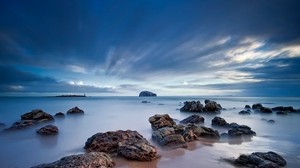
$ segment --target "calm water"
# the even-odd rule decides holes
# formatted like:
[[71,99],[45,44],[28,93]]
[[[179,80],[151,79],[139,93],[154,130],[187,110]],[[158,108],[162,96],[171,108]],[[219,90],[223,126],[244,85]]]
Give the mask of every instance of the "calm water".
[[[182,120],[193,113],[183,113],[178,110],[185,100],[199,100],[204,104],[204,97],[162,97],[150,98],[128,97],[97,97],[75,98],[35,97],[2,97],[0,100],[0,122],[4,123],[8,126],[19,119],[20,115],[27,112],[39,108],[53,115],[58,112],[65,112],[72,107],[77,106],[85,111],[85,115],[81,116],[67,116],[63,119],[56,119],[54,123],[61,130],[57,136],[49,137],[41,137],[35,134],[35,130],[43,125],[20,131],[15,131],[5,134],[0,134],[0,167],[10,168],[21,167],[28,167],[43,163],[52,162],[57,160],[64,156],[83,153],[83,147],[87,138],[96,133],[123,129],[129,129],[136,130],[146,138],[151,141],[151,128],[147,118],[156,114],[163,114],[168,113],[173,119]],[[196,142],[190,143],[188,149],[178,149],[170,151],[165,151],[160,149],[161,158],[151,162],[141,162],[129,161],[119,158],[115,159],[118,167],[187,167],[192,168],[201,167],[233,167],[233,166],[223,162],[221,158],[236,157],[242,153],[248,154],[252,152],[259,151],[265,152],[271,150],[279,153],[287,159],[288,163],[288,167],[299,167],[300,163],[300,114],[290,114],[286,116],[278,116],[275,114],[270,114],[266,115],[254,113],[249,116],[242,116],[237,113],[242,110],[246,104],[261,103],[265,106],[269,107],[273,107],[281,105],[288,106],[294,106],[294,108],[300,108],[300,98],[237,98],[233,97],[225,98],[220,98],[212,97],[211,99],[216,101],[228,110],[222,111],[219,115],[227,120],[227,122],[235,122],[248,125],[258,134],[249,141],[239,142],[234,142],[221,139],[219,142],[211,142],[204,139]],[[205,119],[204,125],[211,127],[211,120],[215,115],[209,115],[201,114]],[[271,124],[264,120],[274,119],[275,123]],[[141,103],[142,100],[147,100],[152,103]],[[220,133],[227,131],[219,129]]]

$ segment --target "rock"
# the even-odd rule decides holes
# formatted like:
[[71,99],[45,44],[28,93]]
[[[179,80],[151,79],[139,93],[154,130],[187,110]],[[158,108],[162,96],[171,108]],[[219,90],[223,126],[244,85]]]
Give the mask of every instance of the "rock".
[[275,123],[275,120],[271,119],[266,122],[270,123]]
[[251,113],[252,112],[248,111],[243,110],[239,112],[239,114],[244,115],[250,115]]
[[250,105],[245,105],[245,109],[251,109]]
[[47,121],[49,121],[54,120],[53,116],[39,109],[34,109],[36,110],[32,110],[31,112],[26,113],[22,115],[21,116],[21,120],[32,120],[40,122]]
[[187,146],[187,144],[184,137],[182,135],[178,134],[176,134],[174,128],[170,127],[163,127],[165,128],[161,128],[154,131],[152,135],[152,138],[161,145],[164,146],[171,148],[186,148]]
[[181,121],[179,122],[185,124],[191,123],[192,124],[199,124],[204,122],[204,118],[198,115],[192,115],[188,117]]
[[279,111],[275,113],[278,115],[287,115],[289,113],[285,111]]
[[277,168],[282,167],[287,165],[287,163],[285,159],[281,156],[274,152],[270,151],[266,153],[259,152],[255,152],[249,155],[241,155],[236,159],[232,162],[235,164],[239,166],[251,167],[266,168]]
[[252,109],[261,109],[263,107],[259,102],[258,104],[254,104],[252,105]]
[[61,112],[59,112],[55,114],[54,117],[60,118],[64,118],[65,116],[65,114]]
[[253,136],[257,134],[253,131],[252,131],[250,127],[243,125],[241,125],[237,127],[233,127],[232,129],[228,130],[228,135],[232,137],[245,136]]
[[282,106],[278,106],[271,109],[275,111],[291,112],[295,112],[298,110],[296,110],[291,106],[284,107]]
[[197,140],[197,135],[191,130],[187,131],[185,131],[182,136],[183,136],[186,142],[191,142],[195,140]]
[[107,154],[100,152],[93,152],[89,153],[81,154],[77,155],[73,155],[61,158],[61,159],[52,163],[44,164],[32,167],[33,168],[63,168],[67,167],[69,168],[73,167],[82,168],[97,168],[95,167],[102,168],[111,168],[115,166],[115,164],[111,158]]
[[272,109],[272,110],[277,111],[283,111],[284,107],[282,106],[278,106],[273,108]]
[[272,113],[272,110],[271,109],[266,107],[262,107],[261,109],[260,107],[260,111],[264,113]]
[[126,130],[127,131],[119,130],[117,131],[111,131],[104,133],[98,133],[87,139],[84,148],[88,152],[96,151],[97,152],[104,152],[108,153],[112,155],[120,155],[125,157],[125,158],[143,161],[147,161],[156,159],[157,157],[157,149],[153,146],[141,135],[136,131]]
[[24,129],[29,127],[35,124],[37,124],[37,121],[33,120],[22,120],[17,122],[16,122],[11,126],[8,128],[4,129],[4,131],[17,130]]
[[217,116],[218,117],[214,117],[212,120],[212,125],[217,126],[222,126],[220,127],[228,126],[228,124],[225,119]]
[[5,124],[0,122],[0,127],[5,127]]
[[211,101],[209,100],[206,104],[205,102],[205,107],[206,111],[211,112],[218,112],[218,111],[222,110],[222,109],[221,105],[216,103],[215,101]]
[[192,101],[190,102],[186,101],[185,103],[184,101],[184,105],[181,109],[180,107],[180,111],[193,112],[203,112],[204,110],[204,108],[200,101]]
[[218,131],[212,129],[207,127],[201,126],[197,126],[193,124],[189,124],[186,128],[185,132],[192,131],[197,137],[210,138],[215,139],[219,139],[220,137],[219,133],[218,132]]
[[152,129],[155,130],[156,130],[163,127],[171,127],[175,125],[176,125],[176,124],[171,117],[167,114],[159,115],[161,114],[157,114],[149,118],[149,120],[148,120],[151,124]]
[[59,131],[57,127],[53,125],[48,125],[46,126],[45,126],[37,130],[36,132],[41,135],[54,135],[58,134],[58,130]]
[[140,103],[150,103],[150,101],[143,101]]
[[142,91],[141,93],[140,91],[139,97],[155,97],[158,95],[149,91]]
[[76,106],[77,107],[72,108],[67,111],[67,114],[84,114],[84,111]]
[[287,106],[289,107],[283,107],[283,111],[295,112],[295,109],[291,106]]

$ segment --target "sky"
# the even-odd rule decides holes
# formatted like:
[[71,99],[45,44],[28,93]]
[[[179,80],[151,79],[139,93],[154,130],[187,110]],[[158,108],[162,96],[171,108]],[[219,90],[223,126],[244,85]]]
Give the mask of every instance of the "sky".
[[62,93],[66,94],[109,95],[136,95],[143,90],[154,91],[158,96],[189,95],[274,96],[300,96],[300,0],[266,0],[262,1],[250,0],[228,0],[224,1],[214,0],[76,0],[69,1],[55,0],[0,0],[0,95],[8,95],[53,94]]

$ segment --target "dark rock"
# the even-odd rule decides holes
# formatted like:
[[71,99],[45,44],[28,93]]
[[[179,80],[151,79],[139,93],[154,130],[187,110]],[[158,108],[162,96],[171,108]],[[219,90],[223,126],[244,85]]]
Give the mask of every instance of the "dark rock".
[[73,155],[61,158],[61,159],[52,163],[44,164],[32,167],[33,168],[64,168],[68,167],[69,168],[73,167],[82,168],[97,168],[95,167],[104,168],[111,168],[115,166],[115,164],[111,158],[111,157],[104,153],[100,152],[92,152],[90,153],[81,154],[77,155]]
[[126,130],[128,131],[117,130],[119,131],[111,131],[104,133],[98,133],[89,138],[88,139],[85,144],[84,148],[88,152],[96,151],[97,152],[104,152],[108,153],[112,155],[120,155],[125,157],[125,158],[143,161],[148,161],[153,160],[157,158],[157,152],[156,148],[149,143],[145,138],[136,131]]
[[275,123],[275,120],[271,119],[266,122],[270,123]]
[[212,125],[217,126],[222,126],[220,127],[228,126],[228,124],[225,119],[217,116],[218,117],[214,117],[212,120]]
[[244,125],[240,125],[242,126],[235,127],[229,130],[228,131],[228,135],[232,137],[245,136],[253,136],[257,134],[253,131],[252,131],[250,127]]
[[273,108],[272,109],[272,110],[277,111],[283,111],[284,107],[282,106],[278,106]]
[[239,166],[251,167],[266,168],[278,168],[284,166],[288,165],[287,164],[286,160],[281,156],[274,152],[270,152],[272,151],[265,153],[260,152],[256,152],[249,155],[240,155],[237,159],[233,161],[233,163]]
[[250,105],[245,105],[245,109],[251,109]]
[[275,113],[278,115],[287,115],[289,113],[285,111],[279,111]]
[[140,103],[150,103],[150,101],[143,101]]
[[261,109],[263,107],[262,104],[258,103],[259,104],[254,104],[252,105],[252,109]]
[[272,110],[277,111],[291,112],[296,112],[296,110],[291,106],[284,107],[282,106],[279,106],[272,108]]
[[222,108],[220,104],[218,104],[214,101],[207,101],[209,102],[205,103],[205,107],[206,111],[211,112],[217,112],[221,110],[222,110]]
[[251,113],[252,112],[248,111],[243,110],[239,112],[239,114],[244,115],[250,115]]
[[48,125],[46,126],[45,126],[37,130],[36,132],[41,135],[54,135],[58,134],[58,130],[59,131],[57,127],[53,125]]
[[205,102],[204,100],[205,104],[206,104],[210,102],[210,100],[206,99],[205,98]]
[[61,112],[59,112],[55,114],[54,117],[60,118],[64,118],[65,116],[65,114]]
[[191,130],[187,131],[185,131],[182,136],[183,136],[186,142],[191,142],[197,140],[197,135]]
[[266,107],[262,107],[261,109],[260,107],[260,111],[264,113],[272,113],[272,110],[271,109]]
[[84,111],[76,106],[77,107],[72,108],[67,111],[67,114],[84,114]]
[[149,120],[148,120],[151,124],[152,129],[155,130],[156,130],[163,127],[171,127],[177,124],[173,121],[173,119],[167,114],[165,114],[161,115],[157,114],[149,118]]
[[33,120],[23,120],[16,122],[11,126],[10,127],[5,129],[5,131],[16,130],[24,129],[29,127],[38,123],[37,121]]
[[174,128],[170,127],[166,127],[158,129],[152,133],[152,138],[161,145],[164,146],[171,148],[186,148],[187,146],[187,144],[183,136],[179,134],[176,134]]
[[295,109],[291,106],[287,107],[285,107],[284,106],[283,111],[295,112]]
[[220,137],[219,133],[218,132],[218,131],[212,129],[207,127],[201,126],[197,126],[193,124],[191,124],[187,126],[185,131],[187,131],[185,132],[191,131],[198,137],[208,138],[219,139]]
[[190,102],[186,101],[185,103],[184,101],[184,105],[180,110],[180,111],[193,112],[203,112],[204,110],[204,108],[200,101],[192,101]]
[[4,123],[0,123],[0,127],[5,127],[5,124]]
[[198,115],[192,115],[188,117],[181,121],[179,122],[185,124],[191,123],[192,124],[199,124],[204,122],[204,118]]
[[32,110],[31,112],[26,113],[22,115],[21,116],[21,120],[32,120],[40,122],[47,121],[49,121],[54,120],[53,116],[39,109],[34,109],[36,110]]
[[141,93],[140,91],[139,97],[156,97],[157,95],[156,94],[149,91],[142,91]]

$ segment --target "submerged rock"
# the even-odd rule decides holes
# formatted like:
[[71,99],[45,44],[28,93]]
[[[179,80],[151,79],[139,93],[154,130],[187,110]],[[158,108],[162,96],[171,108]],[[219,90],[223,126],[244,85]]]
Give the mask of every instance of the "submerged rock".
[[141,101],[141,103],[150,103],[150,101]]
[[152,129],[155,130],[156,130],[163,127],[171,127],[175,125],[177,124],[173,121],[173,120],[168,114],[164,114],[160,115],[161,114],[157,114],[149,118],[149,120],[148,120],[151,124]]
[[111,168],[115,166],[115,164],[108,154],[107,156],[107,154],[100,152],[93,152],[89,153],[76,155],[73,155],[64,157],[59,160],[52,163],[44,164],[32,167],[33,168],[64,168],[68,167],[69,168],[73,167],[82,168],[97,168],[95,167],[102,168]]
[[141,93],[140,91],[139,97],[155,97],[158,95],[154,93],[149,91],[142,91]]
[[77,107],[72,108],[67,111],[67,114],[84,114],[84,111],[76,106]]
[[61,112],[59,112],[55,114],[54,117],[60,118],[64,118],[65,116],[65,114]]
[[278,115],[287,115],[289,113],[285,111],[279,111],[275,113]]
[[204,122],[204,118],[198,115],[192,115],[186,118],[181,121],[180,122],[180,123],[187,124],[189,123],[194,124],[199,124]]
[[212,120],[212,125],[217,126],[222,126],[220,127],[228,126],[228,124],[225,119],[217,116],[218,117],[214,117]]
[[237,159],[233,160],[228,159],[230,160],[229,161],[238,166],[248,167],[269,168],[277,168],[282,167],[287,165],[287,163],[285,159],[277,153],[270,151],[266,153],[260,152],[255,152],[249,155],[240,155]]
[[45,126],[37,130],[36,133],[40,134],[41,135],[54,135],[58,134],[58,127],[57,127],[54,125],[48,125],[46,126]]
[[193,112],[202,112],[204,111],[204,107],[201,103],[200,101],[187,101],[183,103],[185,104],[184,105],[181,109],[180,107],[180,111]]
[[251,109],[250,105],[245,105],[245,109]]
[[5,131],[14,130],[18,130],[22,129],[27,128],[35,124],[37,124],[37,121],[31,120],[22,120],[24,121],[19,121],[12,124],[13,125],[8,128],[4,129]]
[[252,109],[261,109],[263,107],[262,104],[258,103],[259,104],[254,104],[252,105]]
[[128,159],[138,160],[143,161],[148,161],[153,160],[157,158],[157,149],[153,146],[141,135],[136,131],[127,130],[125,131],[120,130],[116,131],[111,131],[104,133],[98,133],[87,139],[84,148],[88,152],[96,151],[97,152],[104,152],[108,153],[112,155],[119,155],[123,156]]
[[244,115],[250,115],[251,113],[252,112],[245,110],[243,110],[239,112],[239,114]]
[[272,112],[271,108],[263,107],[259,109],[261,110],[260,111],[263,113],[272,113]]

